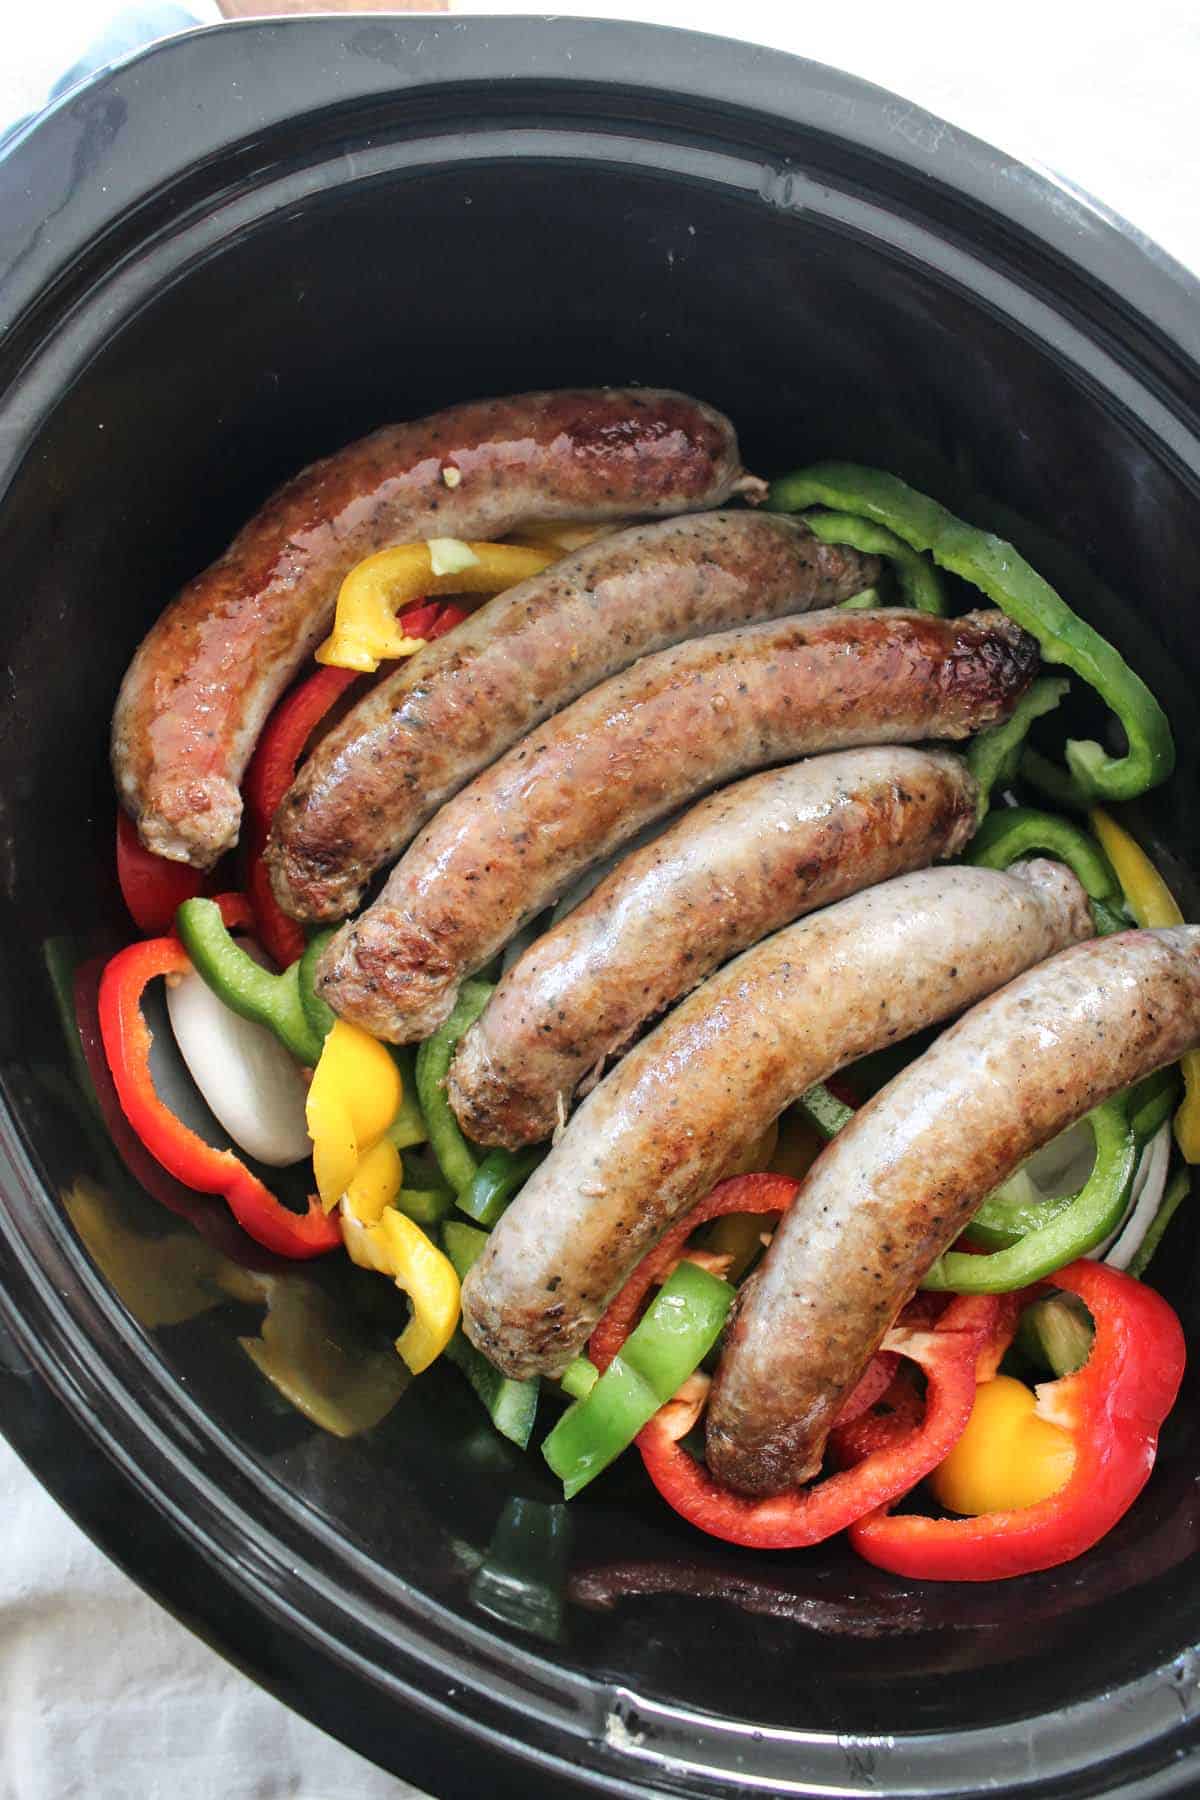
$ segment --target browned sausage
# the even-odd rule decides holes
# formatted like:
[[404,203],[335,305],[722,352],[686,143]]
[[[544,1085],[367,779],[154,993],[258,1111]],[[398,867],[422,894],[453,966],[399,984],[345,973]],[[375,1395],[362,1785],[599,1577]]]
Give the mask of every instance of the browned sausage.
[[870,585],[878,573],[876,560],[822,544],[797,522],[770,515],[717,512],[641,526],[593,544],[493,600],[447,637],[433,643],[370,692],[316,749],[279,808],[268,853],[276,894],[285,911],[309,920],[341,918],[354,909],[371,874],[395,859],[439,806],[531,729],[584,692],[647,653],[719,629],[833,604]]
[[565,1116],[578,1083],[630,1042],[641,1025],[700,982],[725,960],[796,918],[877,882],[958,853],[974,830],[976,785],[960,756],[901,747],[878,747],[822,756],[734,784],[700,803],[660,837],[629,857],[555,928],[538,939],[501,981],[484,1013],[461,1041],[446,1088],[463,1130],[478,1143],[515,1146],[548,1137]]
[[613,389],[552,392],[465,404],[416,422],[389,426],[306,469],[271,498],[218,561],[187,585],[146,636],[123,682],[113,721],[112,758],[120,798],[152,851],[205,868],[236,841],[241,812],[238,784],[256,737],[273,703],[328,628],[339,584],[358,561],[388,545],[439,535],[499,537],[526,520],[668,514],[718,505],[745,486],[734,432],[727,419],[693,399],[666,391]]
[[995,609],[949,620],[897,609],[851,612],[837,610],[734,630],[661,651],[599,686],[539,728],[446,805],[401,859],[376,903],[335,937],[318,967],[318,985],[333,1010],[386,1040],[423,1039],[450,1013],[461,979],[484,964],[522,923],[559,895],[581,870],[696,794],[751,770],[823,749],[964,735],[1006,716],[1030,680],[1038,658],[1034,641]]
[[769,1496],[816,1474],[830,1424],[885,1333],[935,1259],[952,1243],[986,1194],[1035,1151],[1100,1103],[1200,1044],[1200,926],[1133,932],[1076,945],[981,1002],[857,1114],[821,1156],[779,1227],[763,1266],[742,1290],[708,1406],[707,1455],[717,1477],[747,1493]]
[[785,928],[711,977],[635,1047],[580,1107],[561,1138],[498,1224],[463,1287],[463,1326],[475,1344],[510,1376],[556,1372],[579,1350],[612,1295],[673,1219],[702,1197],[739,1153],[799,1094],[853,1060],[949,1015],[1091,929],[1085,896],[1074,876],[1057,864],[1034,860],[1007,874],[972,868],[925,870],[889,881]]

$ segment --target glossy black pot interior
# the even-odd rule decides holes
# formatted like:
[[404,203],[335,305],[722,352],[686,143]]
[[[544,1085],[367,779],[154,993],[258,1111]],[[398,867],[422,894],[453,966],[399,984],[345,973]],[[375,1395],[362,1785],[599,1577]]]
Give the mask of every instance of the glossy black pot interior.
[[[78,1093],[42,952],[48,938],[86,959],[129,933],[114,885],[105,729],[116,685],[135,641],[181,580],[210,560],[272,487],[301,464],[382,422],[474,395],[563,383],[660,382],[696,392],[734,415],[751,467],[769,472],[824,454],[892,467],[976,520],[1004,528],[1126,652],[1167,703],[1180,741],[1180,774],[1141,814],[1195,904],[1200,461],[1195,284],[1102,213],[887,96],[816,67],[710,40],[607,25],[374,19],[239,28],[175,42],[82,92],[0,164],[0,482],[3,970],[5,1429],[108,1549],[229,1653],[333,1730],[440,1793],[556,1791],[578,1782],[617,1791],[961,1793],[986,1778],[1019,1793],[1164,1792],[1196,1785],[1178,1761],[1194,1744],[1200,1620],[1195,1382],[1187,1387],[1148,1493],[1100,1549],[1067,1570],[1004,1585],[917,1588],[869,1570],[839,1547],[771,1558],[720,1547],[677,1524],[628,1460],[572,1507],[571,1593],[560,1643],[507,1629],[472,1599],[472,1578],[510,1495],[554,1498],[540,1464],[494,1439],[454,1371],[435,1369],[362,1436],[331,1437],[283,1402],[238,1345],[261,1330],[264,1303],[208,1247],[118,1172]],[[319,1331],[384,1345],[404,1305],[352,1271],[306,1271],[329,1295]],[[196,1274],[214,1303],[184,1319],[146,1292],[167,1236],[177,1285]],[[1181,1223],[1161,1264],[1170,1294],[1195,1330],[1194,1237]]]

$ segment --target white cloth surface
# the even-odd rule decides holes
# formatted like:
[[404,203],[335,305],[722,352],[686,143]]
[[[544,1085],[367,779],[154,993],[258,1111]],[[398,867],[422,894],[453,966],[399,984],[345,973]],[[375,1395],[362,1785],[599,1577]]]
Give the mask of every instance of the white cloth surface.
[[0,1514],[5,1522],[5,1554],[0,1570],[0,1793],[4,1800],[402,1800],[418,1791],[372,1766],[260,1689],[150,1599],[96,1549],[0,1439]]
[[[314,1729],[245,1679],[159,1608],[99,1554],[0,1442],[0,1507],[6,1522],[6,1553],[0,1568],[0,1800],[349,1800],[416,1794]],[[797,0],[743,0],[734,8],[706,0],[567,0],[557,15],[633,17],[742,36],[838,65],[893,89],[1018,156],[1053,167],[1115,208],[1192,268],[1200,269],[1200,209],[1196,195],[1193,115],[1200,82],[1200,7],[1195,0],[1146,0],[1135,17],[1111,0],[1011,0],[1002,8],[972,8],[957,0],[859,0],[854,6],[801,6]],[[0,80],[0,128],[42,103],[51,86],[120,10],[111,0],[58,0],[7,14]],[[493,13],[533,10],[496,0],[451,9]],[[215,18],[214,0],[182,0],[199,24]]]

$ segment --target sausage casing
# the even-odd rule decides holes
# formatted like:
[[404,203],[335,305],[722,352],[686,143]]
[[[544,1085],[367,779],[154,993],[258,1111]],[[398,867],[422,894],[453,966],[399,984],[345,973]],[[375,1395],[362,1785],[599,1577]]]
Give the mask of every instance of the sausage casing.
[[387,427],[307,468],[272,497],[215,563],[189,583],[148,632],[126,673],[113,717],[112,759],[119,794],[150,850],[205,868],[236,841],[241,813],[238,781],[272,704],[328,629],[339,584],[359,560],[389,545],[436,536],[499,537],[527,520],[667,514],[717,506],[745,485],[735,435],[728,420],[696,400],[663,390],[602,389],[537,393],[460,405],[422,420]]
[[819,1469],[826,1436],[844,1398],[929,1266],[951,1243],[987,1194],[1029,1155],[1097,1105],[1200,1043],[1200,926],[1131,932],[1079,944],[1031,970],[977,1005],[857,1114],[820,1157],[777,1230],[763,1265],[743,1287],[708,1404],[708,1461],[717,1477],[749,1494],[773,1494],[810,1478]]
[[556,898],[583,869],[697,794],[751,770],[834,747],[962,737],[1007,715],[1031,678],[1038,656],[1034,641],[995,609],[946,620],[899,609],[822,612],[720,633],[659,652],[597,687],[533,732],[443,807],[398,863],[378,900],[329,944],[317,968],[318,987],[336,1012],[384,1039],[401,1042],[424,1038],[448,1016],[461,980],[488,961],[524,922]]
[[530,730],[584,692],[645,654],[712,631],[834,604],[871,584],[879,569],[876,560],[823,544],[799,522],[751,512],[714,512],[636,527],[592,544],[488,602],[451,634],[431,644],[373,688],[317,747],[280,805],[267,853],[277,898],[288,913],[309,920],[342,918],[354,909],[370,876],[397,857],[438,807]]
[[654,841],[630,855],[557,926],[536,940],[501,980],[485,1011],[460,1042],[446,1088],[463,1130],[476,1142],[512,1147],[549,1137],[565,1116],[579,1083],[627,1046],[640,1028],[734,955],[797,918],[864,888],[959,853],[975,827],[976,786],[961,757],[894,745],[829,754],[748,778],[703,800]]
[[554,1373],[577,1353],[615,1290],[675,1217],[690,1207],[791,1100],[847,1063],[957,1011],[1092,929],[1085,896],[1074,876],[1058,864],[1032,860],[1009,874],[961,867],[911,873],[854,896],[777,933],[730,963],[694,992],[628,1054],[580,1107],[559,1141],[497,1225],[463,1288],[463,1325],[473,1342],[507,1374]]

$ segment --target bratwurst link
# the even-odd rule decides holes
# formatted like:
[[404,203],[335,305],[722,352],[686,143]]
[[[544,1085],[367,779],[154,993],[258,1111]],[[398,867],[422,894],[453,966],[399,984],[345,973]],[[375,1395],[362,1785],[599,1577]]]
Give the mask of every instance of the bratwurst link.
[[[505,1373],[519,1377],[559,1371],[579,1351],[610,1298],[671,1222],[710,1189],[720,1174],[797,1095],[851,1061],[957,1011],[1092,929],[1085,896],[1075,877],[1058,864],[1033,860],[1009,874],[971,868],[928,870],[896,878],[786,928],[713,975],[631,1051],[582,1105],[560,1140],[499,1222],[462,1288],[463,1326],[471,1340]],[[825,1266],[829,1307],[840,1306],[843,1269],[840,1259]]]
[[858,745],[963,737],[1008,715],[1037,667],[1036,643],[1001,613],[992,610],[946,619],[899,610],[832,611],[729,631],[659,652],[596,688],[531,734],[445,806],[401,859],[375,904],[338,934],[319,961],[318,988],[336,1012],[388,1041],[406,1042],[427,1037],[451,1012],[458,986],[586,867],[693,796],[743,773],[821,750]]
[[731,423],[698,401],[661,389],[544,392],[461,405],[417,422],[389,426],[309,467],[272,497],[217,562],[187,585],[146,636],[122,683],[113,722],[112,757],[118,792],[150,850],[206,868],[237,840],[241,809],[238,785],[257,735],[273,703],[328,629],[340,583],[359,560],[394,543],[447,535],[479,539],[502,536],[525,521],[671,514],[717,506],[747,486]]
[[658,838],[630,856],[555,928],[538,939],[502,979],[486,1010],[461,1041],[448,1078],[448,1095],[463,1128],[474,1141],[511,1147],[549,1137],[569,1107],[578,1084],[631,1041],[638,1029],[734,955],[802,915],[886,879],[958,854],[974,829],[976,785],[960,756],[893,746],[835,753],[752,777],[704,800]]
[[870,585],[879,573],[877,560],[823,544],[801,524],[769,515],[717,512],[633,528],[589,546],[491,601],[449,635],[417,654],[368,694],[320,744],[281,803],[267,854],[278,900],[291,915],[312,920],[341,918],[353,910],[371,876],[398,856],[438,807],[542,720],[646,653],[721,629],[832,605]]
[[821,1156],[778,1228],[763,1267],[742,1288],[707,1411],[707,1458],[716,1477],[752,1495],[772,1495],[811,1478],[820,1467],[826,1436],[837,1412],[892,1322],[932,1263],[954,1240],[984,1197],[1028,1156],[1100,1103],[1200,1044],[1200,926],[1132,932],[1075,946],[983,1001],[866,1105]]

